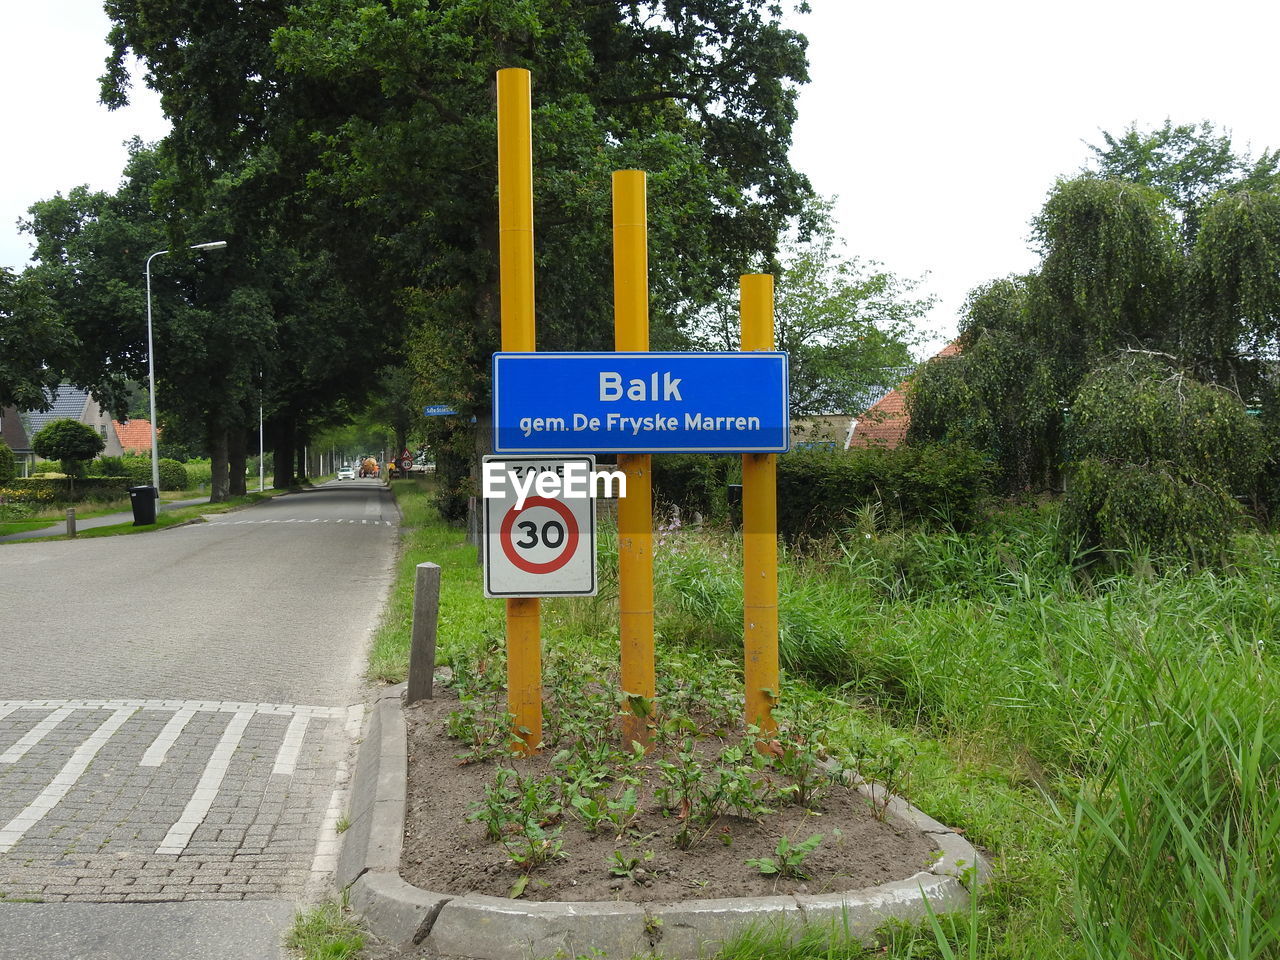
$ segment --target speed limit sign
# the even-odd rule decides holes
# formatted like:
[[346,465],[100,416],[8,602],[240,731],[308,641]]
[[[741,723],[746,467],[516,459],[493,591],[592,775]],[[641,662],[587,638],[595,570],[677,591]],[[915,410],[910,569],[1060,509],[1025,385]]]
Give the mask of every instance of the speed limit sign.
[[527,458],[485,457],[486,484],[483,515],[484,594],[488,597],[592,596],[597,592],[595,504],[589,484],[565,485],[569,475],[588,476],[595,465],[593,456],[561,458]]

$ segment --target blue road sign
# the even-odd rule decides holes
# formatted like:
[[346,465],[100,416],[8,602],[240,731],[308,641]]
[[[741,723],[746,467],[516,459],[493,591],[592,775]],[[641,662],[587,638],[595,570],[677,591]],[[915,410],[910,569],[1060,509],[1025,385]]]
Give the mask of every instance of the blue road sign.
[[455,415],[459,412],[455,409],[446,405],[441,405],[437,404],[424,407],[424,416],[442,416]]
[[781,352],[709,353],[606,352],[602,353],[527,353],[494,353],[493,358],[494,453],[785,452],[789,446],[787,355]]

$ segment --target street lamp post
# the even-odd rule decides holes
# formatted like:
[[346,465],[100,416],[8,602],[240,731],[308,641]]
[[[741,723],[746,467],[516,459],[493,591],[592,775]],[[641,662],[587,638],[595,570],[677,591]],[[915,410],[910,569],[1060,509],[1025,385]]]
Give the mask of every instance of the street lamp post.
[[[156,491],[156,497],[159,498],[158,443],[158,426],[156,420],[156,395],[154,371],[154,358],[150,271],[151,261],[157,257],[172,252],[168,250],[161,250],[150,255],[145,264],[147,309],[148,376],[149,390],[149,403],[151,426],[151,450],[152,484]],[[216,250],[227,247],[227,241],[214,241],[189,246],[193,250]]]

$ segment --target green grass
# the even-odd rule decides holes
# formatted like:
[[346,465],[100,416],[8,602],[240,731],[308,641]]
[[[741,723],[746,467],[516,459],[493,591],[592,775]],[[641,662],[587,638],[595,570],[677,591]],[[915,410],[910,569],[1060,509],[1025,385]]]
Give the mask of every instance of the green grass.
[[[1086,566],[1059,534],[1056,507],[1010,511],[966,533],[887,529],[872,511],[845,535],[781,562],[780,608],[783,705],[819,716],[831,743],[865,758],[918,806],[993,854],[994,875],[971,914],[883,932],[886,957],[904,958],[1256,960],[1280,958],[1280,697],[1280,542],[1261,532],[1238,539],[1227,569],[1190,569],[1134,555],[1101,569]],[[675,530],[663,533],[655,550],[659,673],[713,686],[711,674],[736,669],[741,657],[741,558],[737,537],[724,532]],[[395,485],[413,532],[395,601],[380,632],[371,674],[390,681],[404,677],[413,565],[425,559],[444,566],[440,649],[471,655],[501,647],[502,604],[482,599],[474,550],[429,510],[426,489],[411,481]],[[616,556],[604,530],[598,597],[543,602],[548,667],[579,649],[606,659],[617,656]],[[777,958],[858,956],[857,948],[828,938],[787,945],[766,939],[726,955]]]
[[285,944],[303,960],[352,960],[357,957],[365,942],[363,931],[348,915],[344,904],[330,901],[319,905],[304,913],[297,914]]
[[442,522],[432,503],[433,481],[414,478],[394,481],[391,485],[404,516],[405,536],[395,584],[386,609],[374,637],[367,674],[371,679],[387,683],[399,683],[407,677],[416,566],[425,561],[441,566],[441,586],[437,656],[439,664],[450,664],[456,652],[482,650],[503,635],[504,606],[500,603],[483,598],[476,548],[466,544],[463,532]]
[[[78,530],[77,539],[139,534],[179,525],[204,516],[222,514],[272,498],[281,491],[269,490],[262,494],[255,492],[217,504],[203,503],[158,512],[156,523],[147,525],[134,526],[132,520],[107,526]],[[112,509],[97,509],[83,513],[77,509],[77,520],[129,511],[131,506],[127,503]],[[35,542],[68,539],[64,534],[55,536],[28,538],[22,542]],[[0,524],[0,533],[18,531],[7,531]]]

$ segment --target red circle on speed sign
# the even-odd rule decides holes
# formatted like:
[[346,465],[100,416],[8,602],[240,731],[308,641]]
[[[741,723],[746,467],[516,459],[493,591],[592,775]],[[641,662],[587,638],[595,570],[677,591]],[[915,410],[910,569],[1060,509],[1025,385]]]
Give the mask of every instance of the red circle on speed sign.
[[[543,574],[555,572],[567,564],[577,550],[579,531],[576,519],[570,509],[561,501],[540,497],[532,497],[525,500],[523,507],[510,509],[502,521],[499,539],[503,552],[510,562],[519,569],[529,574]],[[518,516],[533,507],[545,507],[554,511],[564,520],[566,530],[563,542],[564,549],[560,555],[549,561],[537,563],[526,560],[517,553],[512,537],[512,529]]]

